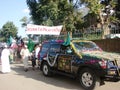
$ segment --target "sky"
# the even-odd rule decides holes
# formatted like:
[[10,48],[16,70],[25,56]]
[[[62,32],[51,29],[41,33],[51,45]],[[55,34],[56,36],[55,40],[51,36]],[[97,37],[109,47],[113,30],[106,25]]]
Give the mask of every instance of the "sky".
[[0,30],[3,26],[3,25],[7,23],[8,21],[13,22],[13,23],[18,29],[18,36],[26,37],[25,28],[23,28],[22,29],[20,20],[25,16],[27,16],[29,18],[30,17],[28,8],[26,2],[26,0],[9,0],[5,1],[7,0],[2,0],[0,4]]

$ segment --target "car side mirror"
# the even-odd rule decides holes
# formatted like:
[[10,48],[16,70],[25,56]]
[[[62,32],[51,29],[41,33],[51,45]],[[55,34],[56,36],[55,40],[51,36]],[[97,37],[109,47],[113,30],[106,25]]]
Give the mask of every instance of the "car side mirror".
[[71,54],[72,52],[71,48],[70,50],[69,48],[67,51],[68,54]]

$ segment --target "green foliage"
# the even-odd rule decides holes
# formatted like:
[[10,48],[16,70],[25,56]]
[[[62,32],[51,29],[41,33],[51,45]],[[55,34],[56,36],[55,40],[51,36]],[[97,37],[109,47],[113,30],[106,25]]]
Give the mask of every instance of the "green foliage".
[[28,20],[29,19],[25,16],[19,21],[23,23],[21,24],[22,26],[23,27],[27,26]]
[[12,23],[14,22],[10,22],[8,21],[7,23],[3,25],[2,30],[1,28],[0,36],[2,39],[0,40],[4,41],[8,41],[7,40],[10,36],[15,37],[16,37],[18,32],[18,28]]
[[119,19],[114,16],[110,16],[109,19],[109,21],[114,23],[119,22]]
[[[110,4],[113,7],[111,8],[116,8],[117,5],[117,8],[118,12],[120,8],[120,4],[115,2],[117,0],[104,0],[102,1],[104,2],[100,3],[101,0],[26,0],[28,6],[30,10],[30,14],[34,23],[34,24],[41,25],[46,25],[50,26],[63,25],[63,30],[66,31],[72,31],[77,30],[82,31],[91,26],[91,25],[96,26],[99,22],[101,25],[101,30],[102,30],[106,31],[103,29],[104,23],[108,23],[107,24],[111,22],[119,22],[117,18],[116,20],[116,16],[117,15],[118,18],[120,18],[120,15],[117,11],[116,14],[116,15],[113,15],[110,16],[108,15],[106,20],[102,17],[103,11],[101,10],[105,9],[106,6]],[[84,17],[84,21],[83,18],[81,20],[81,14],[78,9],[78,7],[82,6],[83,5],[89,8],[90,9],[88,15]],[[119,0],[116,2],[120,2]]]
[[[109,33],[105,32],[110,30],[109,29],[104,27],[108,27],[108,26],[111,22],[114,23],[112,22],[117,23],[119,23],[120,18],[118,12],[120,9],[119,4],[120,6],[119,2],[120,2],[119,0],[80,0],[81,2],[81,4],[83,4],[87,6],[88,8],[89,6],[90,12],[89,14],[93,15],[93,13],[95,17],[89,17],[87,14],[87,17],[88,23],[90,19],[94,20],[96,17],[96,21],[92,21],[95,23],[89,23],[87,24],[91,24],[87,26],[93,25],[94,26],[98,24],[99,23],[101,24],[101,28],[103,31],[103,38],[105,38],[105,35],[110,33],[108,32]],[[114,12],[115,10],[115,14]]]
[[[88,8],[89,6],[90,12],[91,13],[92,13],[96,15],[97,16],[99,16],[101,13],[102,9],[105,9],[106,6],[109,5],[113,8],[119,7],[118,6],[117,2],[118,3],[116,0],[103,0],[102,4],[101,2],[100,4],[100,0],[80,0],[82,5],[83,4],[85,4]],[[117,18],[114,16],[112,16],[108,15],[108,21],[109,19],[108,23],[112,22],[113,19],[113,22],[117,21]],[[118,0],[118,1],[119,1],[120,0]],[[115,18],[116,18],[116,19],[115,20]]]
[[99,0],[81,0],[81,4],[85,4],[90,10],[90,13],[94,13],[94,14],[98,15],[103,7],[102,4],[98,3],[101,1]]
[[79,9],[76,9],[73,3],[73,0],[37,0],[39,1],[35,0],[26,0],[28,7],[29,7],[31,16],[34,23],[34,24],[41,25],[46,25],[51,26],[62,25],[64,26],[64,30],[71,31],[72,31],[79,28],[81,26],[78,26],[78,23],[81,23],[82,20],[80,16],[81,16],[81,15],[78,10]]

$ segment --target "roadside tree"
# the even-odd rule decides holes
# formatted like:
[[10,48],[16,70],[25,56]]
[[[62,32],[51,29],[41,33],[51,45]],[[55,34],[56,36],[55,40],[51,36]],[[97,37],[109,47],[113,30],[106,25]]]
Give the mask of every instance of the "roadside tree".
[[0,32],[0,36],[2,39],[0,40],[6,42],[7,40],[10,36],[15,37],[17,37],[18,29],[13,23],[13,22],[8,21],[6,24],[4,24]]
[[79,12],[77,4],[79,0],[26,0],[28,6],[30,10],[30,14],[34,24],[39,25],[46,25],[50,26],[63,25],[63,31],[71,32],[77,29],[81,30],[80,29],[80,24],[84,23],[83,22],[83,20],[81,18],[81,12]]

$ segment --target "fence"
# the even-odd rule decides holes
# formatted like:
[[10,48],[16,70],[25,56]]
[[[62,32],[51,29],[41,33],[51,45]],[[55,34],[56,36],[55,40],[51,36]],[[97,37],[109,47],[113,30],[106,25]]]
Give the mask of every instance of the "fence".
[[101,48],[105,51],[112,52],[120,53],[120,38],[115,38],[117,39],[107,39],[95,40],[91,40],[93,41]]
[[90,30],[86,32],[76,32],[72,34],[72,38],[78,38],[90,40],[102,39],[103,32],[101,31],[103,30],[96,30],[94,31]]

